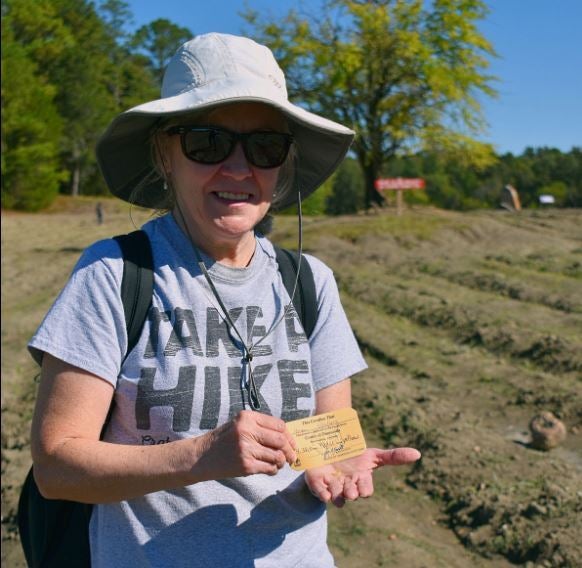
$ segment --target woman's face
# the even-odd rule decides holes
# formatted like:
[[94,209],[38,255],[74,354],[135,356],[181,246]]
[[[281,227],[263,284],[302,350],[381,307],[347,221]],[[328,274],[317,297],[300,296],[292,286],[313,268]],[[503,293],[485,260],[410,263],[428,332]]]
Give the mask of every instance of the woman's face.
[[[265,215],[270,207],[280,168],[262,169],[249,164],[239,141],[229,157],[222,163],[207,165],[191,161],[183,155],[179,134],[168,138],[168,150],[165,162],[180,210],[191,234],[200,246],[210,253],[215,246],[234,246],[243,239],[248,237],[254,227]],[[285,121],[282,115],[274,109],[259,103],[241,103],[214,110],[204,119],[204,126],[215,126],[242,133],[258,130],[286,131]],[[183,124],[193,124],[190,120]]]

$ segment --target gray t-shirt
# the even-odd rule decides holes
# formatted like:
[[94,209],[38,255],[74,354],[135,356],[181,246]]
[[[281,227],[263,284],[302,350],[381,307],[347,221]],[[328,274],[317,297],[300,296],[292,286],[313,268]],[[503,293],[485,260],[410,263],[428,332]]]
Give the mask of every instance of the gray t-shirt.
[[[200,270],[191,245],[170,214],[147,223],[144,228],[151,240],[155,267],[153,303],[137,345],[124,361],[127,339],[120,293],[123,264],[118,244],[109,238],[86,249],[65,287],[28,346],[38,363],[45,352],[103,378],[115,386],[114,409],[104,440],[114,443],[140,445],[167,443],[206,432],[228,421],[249,404],[244,384],[249,375],[242,361],[241,343],[229,329],[219,305]],[[326,543],[327,523],[324,505],[309,492],[302,474],[285,466],[276,476],[258,475],[199,483],[176,490],[160,491],[135,499],[94,507],[90,528],[92,566],[96,567],[175,566],[276,566],[328,567],[334,564]],[[262,411],[289,421],[313,414],[316,391],[349,377],[366,367],[344,312],[331,270],[313,256],[306,256],[314,274],[319,312],[316,326],[309,342],[293,309],[284,311],[290,301],[276,264],[274,250],[268,239],[259,236],[254,256],[248,268],[230,268],[201,255],[234,324],[247,343],[254,343],[253,373]]]

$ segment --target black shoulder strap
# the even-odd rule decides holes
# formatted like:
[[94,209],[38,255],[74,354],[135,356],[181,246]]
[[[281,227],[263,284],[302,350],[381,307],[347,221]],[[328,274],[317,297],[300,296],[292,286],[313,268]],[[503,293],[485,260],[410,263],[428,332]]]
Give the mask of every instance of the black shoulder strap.
[[152,302],[153,286],[153,260],[150,241],[146,233],[141,229],[127,234],[114,237],[122,251],[124,262],[121,296],[124,309],[128,339],[127,356],[138,342],[144,322]]
[[[92,506],[70,501],[46,499],[41,495],[35,483],[31,467],[20,494],[18,506],[18,522],[21,542],[28,566],[70,566],[81,567],[90,566],[90,555],[88,529]],[[130,352],[137,342],[152,300],[153,288],[153,261],[150,242],[144,231],[136,231],[129,234],[114,237],[121,247],[124,260],[124,267],[121,293],[128,335],[128,348],[126,354]],[[113,407],[112,402],[105,424],[109,421]]]
[[299,274],[299,279],[295,297],[292,297],[298,267],[299,253],[275,246],[276,257],[283,282],[288,293],[292,300],[296,311],[305,331],[307,337],[310,338],[317,321],[318,313],[317,294],[312,270],[307,260],[303,257]]

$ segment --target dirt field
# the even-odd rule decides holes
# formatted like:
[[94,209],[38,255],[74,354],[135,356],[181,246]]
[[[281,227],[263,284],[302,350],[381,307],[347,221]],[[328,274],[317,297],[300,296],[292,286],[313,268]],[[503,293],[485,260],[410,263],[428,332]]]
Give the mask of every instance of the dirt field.
[[[348,315],[371,368],[354,379],[354,396],[369,445],[415,445],[424,455],[417,466],[378,472],[375,497],[330,512],[330,542],[339,567],[389,566],[426,567],[582,566],[582,251],[582,215],[580,211],[496,212],[456,213],[423,208],[406,211],[400,218],[390,211],[376,215],[304,220],[304,248],[327,262],[335,271]],[[96,225],[93,200],[59,203],[59,212],[31,215],[2,213],[2,566],[23,567],[14,517],[19,486],[30,463],[28,439],[37,372],[24,347],[85,246],[99,238],[133,230],[126,206],[104,199],[105,224]],[[531,448],[528,426],[531,417],[547,409],[566,424],[567,438],[559,448],[545,452]],[[296,227],[293,217],[277,218],[274,239],[288,247],[296,247]],[[135,209],[132,214],[137,226],[146,219],[146,213]]]

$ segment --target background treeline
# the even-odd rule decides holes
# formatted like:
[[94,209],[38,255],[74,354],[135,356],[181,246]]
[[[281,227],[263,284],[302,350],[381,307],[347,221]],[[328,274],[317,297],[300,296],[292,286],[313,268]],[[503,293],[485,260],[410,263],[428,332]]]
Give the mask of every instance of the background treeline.
[[[395,177],[424,178],[426,183],[426,191],[413,190],[404,192],[404,200],[410,204],[430,204],[447,209],[466,210],[482,208],[500,208],[503,187],[509,183],[517,189],[522,206],[529,208],[540,207],[539,196],[546,194],[554,196],[556,207],[582,207],[582,148],[576,147],[567,153],[551,148],[527,148],[520,157],[509,153],[497,156],[493,164],[482,170],[460,164],[458,160],[444,158],[440,155],[419,153],[415,155],[392,159],[382,172],[382,177]],[[365,188],[359,165],[354,158],[347,158],[332,179],[305,202],[304,213],[350,214],[363,209],[365,201]],[[393,205],[395,201],[395,192],[382,192],[388,203]]]
[[163,19],[157,20],[131,34],[127,32],[132,20],[127,4],[120,0],[106,0],[96,3],[85,0],[2,0],[2,207],[29,210],[39,210],[49,205],[59,193],[92,195],[107,194],[107,189],[99,173],[94,151],[96,142],[113,116],[125,109],[158,97],[161,73],[169,58],[183,41],[192,37],[192,32]]
[[[194,33],[165,19],[158,19],[130,34],[132,14],[123,0],[105,0],[96,3],[85,0],[2,0],[2,129],[1,134],[2,208],[40,210],[50,205],[59,193],[71,195],[106,195],[108,191],[99,173],[94,154],[95,143],[113,116],[129,107],[158,97],[164,67],[177,47]],[[530,148],[520,156],[502,155],[482,169],[441,153],[419,153],[406,157],[395,157],[382,167],[381,176],[424,177],[427,183],[427,190],[406,192],[406,200],[415,203],[430,203],[445,208],[464,209],[499,206],[502,188],[508,183],[517,187],[524,207],[537,206],[539,194],[553,194],[559,207],[582,207],[582,150],[576,147],[566,154],[551,148]],[[332,179],[306,203],[306,212],[337,214],[359,211],[366,205],[364,176],[356,159],[348,158]]]

